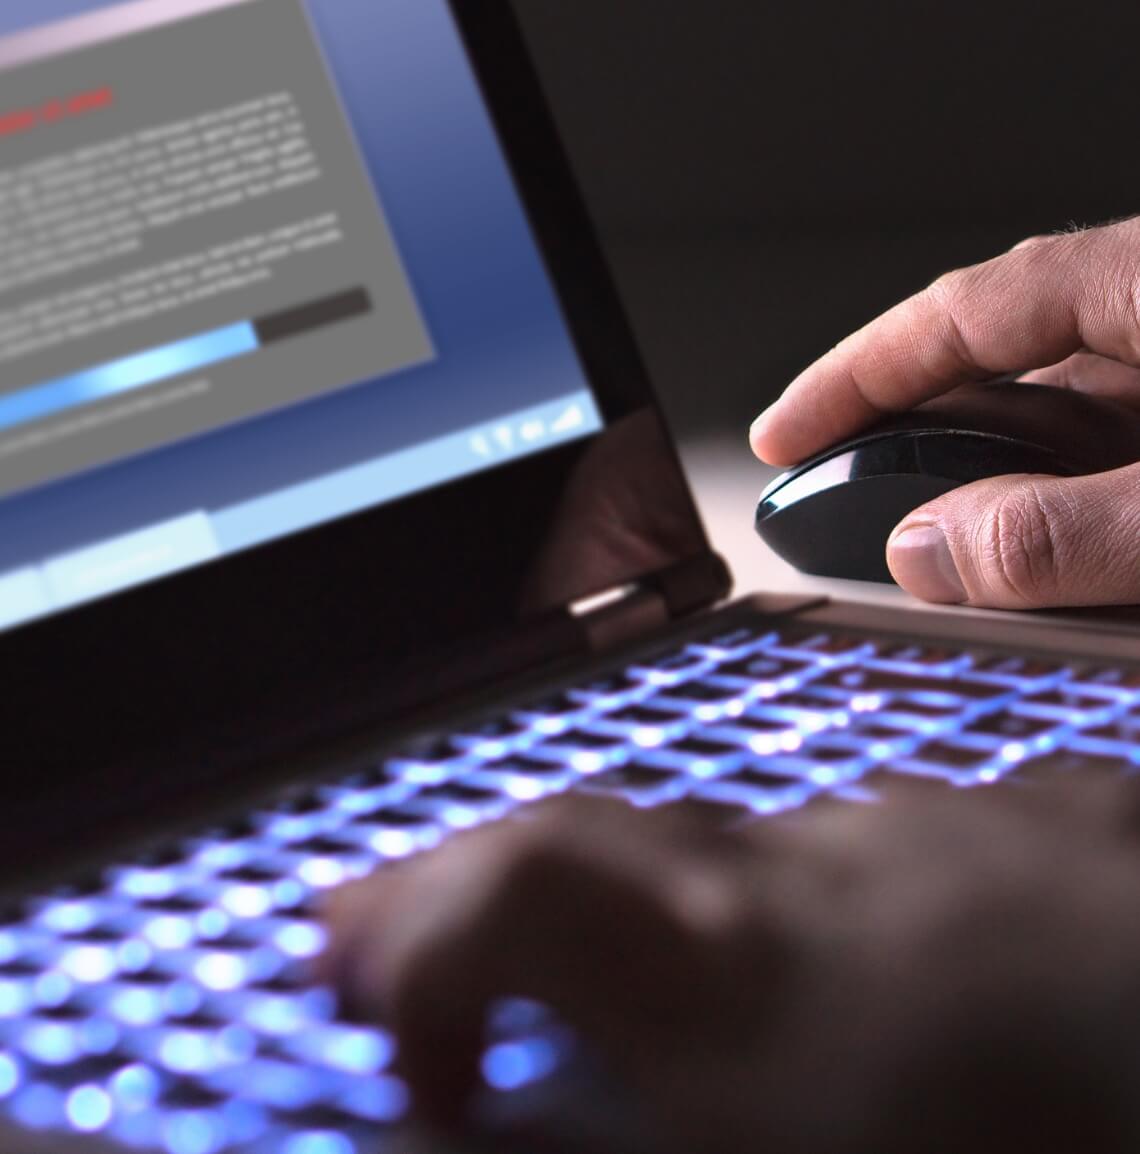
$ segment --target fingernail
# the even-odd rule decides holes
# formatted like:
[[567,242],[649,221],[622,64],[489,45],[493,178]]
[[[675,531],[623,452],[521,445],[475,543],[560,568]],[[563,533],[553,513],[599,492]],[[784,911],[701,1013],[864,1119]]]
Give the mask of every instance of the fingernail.
[[776,406],[777,405],[773,404],[763,411],[755,420],[752,425],[750,430],[752,438],[755,439],[763,435],[766,431],[773,413]]
[[754,452],[758,452],[761,445],[768,434],[775,408],[774,404],[759,415],[751,425],[749,436],[749,440]]
[[899,584],[918,597],[929,602],[945,604],[963,604],[969,599],[944,534],[936,525],[922,524],[903,528],[889,543],[889,562],[891,570]]

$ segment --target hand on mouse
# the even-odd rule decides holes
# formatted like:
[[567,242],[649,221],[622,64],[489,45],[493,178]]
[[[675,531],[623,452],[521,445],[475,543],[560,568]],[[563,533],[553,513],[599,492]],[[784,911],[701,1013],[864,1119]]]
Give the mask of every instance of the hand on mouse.
[[968,1150],[973,1154],[1123,1154],[1136,1148],[1140,1112],[1134,1109],[1135,1015],[1140,1006],[1140,920],[1131,915],[1140,881],[1136,785],[1084,781],[1081,792],[907,790],[874,807],[831,802],[724,837],[686,819],[595,802],[557,803],[526,820],[462,835],[437,852],[340,892],[329,911],[334,940],[323,967],[357,1013],[392,1023],[419,1110],[436,1123],[454,1124],[473,1085],[487,1006],[498,996],[526,996],[547,1002],[597,1046],[656,1126],[662,1150],[733,1154],[743,1150],[779,1150],[783,1154],[905,1154]]
[[[1021,373],[1026,380],[1093,392],[1140,410],[1140,222],[1139,218],[1102,228],[1033,239],[988,263],[948,274],[853,335],[808,369],[752,427],[755,453],[772,464],[791,465],[891,413],[906,410],[968,382]],[[1012,609],[1140,603],[1140,469],[1139,465],[1081,478],[1001,477],[966,486],[916,511],[893,533],[887,559],[898,583],[929,601]]]

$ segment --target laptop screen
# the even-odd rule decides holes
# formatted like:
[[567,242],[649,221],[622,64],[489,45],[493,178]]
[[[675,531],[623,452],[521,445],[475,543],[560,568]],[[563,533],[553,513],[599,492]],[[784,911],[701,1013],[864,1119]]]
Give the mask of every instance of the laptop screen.
[[599,414],[447,5],[439,0],[5,0],[0,9],[0,629],[10,628],[591,434],[602,426]]

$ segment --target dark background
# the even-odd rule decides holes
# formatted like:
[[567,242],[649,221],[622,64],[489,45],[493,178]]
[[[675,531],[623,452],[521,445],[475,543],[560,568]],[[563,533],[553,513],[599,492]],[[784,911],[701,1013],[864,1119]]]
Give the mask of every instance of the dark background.
[[582,185],[602,233],[655,378],[678,430],[690,434],[745,425],[802,366],[883,308],[951,267],[986,258],[1026,235],[1140,212],[1140,149],[1136,129],[1140,6],[1122,2],[1059,6],[979,0],[955,3],[725,0],[515,0]]

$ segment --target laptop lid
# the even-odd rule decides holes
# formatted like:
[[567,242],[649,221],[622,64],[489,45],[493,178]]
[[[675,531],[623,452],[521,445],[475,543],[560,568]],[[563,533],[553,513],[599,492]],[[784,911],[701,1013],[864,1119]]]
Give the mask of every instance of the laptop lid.
[[655,580],[678,612],[715,600],[728,580],[710,550],[562,157],[507,3],[496,0],[5,0],[0,20],[0,653],[5,685],[1,843],[9,857],[76,822],[90,826],[104,807],[146,806],[224,779],[253,754],[353,716],[396,718],[490,676],[572,651],[582,638],[569,606],[602,590]]

